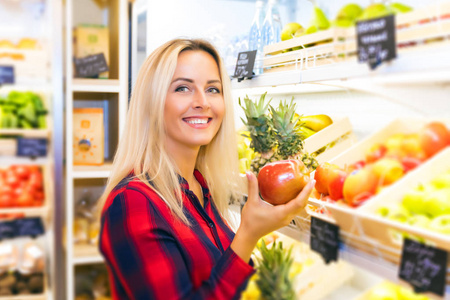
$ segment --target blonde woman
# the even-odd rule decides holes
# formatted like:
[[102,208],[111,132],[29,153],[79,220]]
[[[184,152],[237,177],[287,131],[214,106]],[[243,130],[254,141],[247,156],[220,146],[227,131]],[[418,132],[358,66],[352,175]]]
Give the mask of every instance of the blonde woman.
[[100,249],[108,265],[113,299],[237,299],[244,288],[249,277],[254,273],[250,256],[259,238],[289,223],[291,219],[303,209],[312,186],[308,186],[291,203],[274,207],[267,204],[259,198],[257,180],[254,174],[248,173],[248,200],[242,211],[241,222],[235,234],[227,224],[229,199],[239,200],[242,195],[239,178],[232,102],[229,79],[221,59],[212,45],[202,40],[177,39],[166,43],[154,51],[147,59],[141,69],[133,92],[124,133],[113,164],[113,170],[104,194],[101,224]]

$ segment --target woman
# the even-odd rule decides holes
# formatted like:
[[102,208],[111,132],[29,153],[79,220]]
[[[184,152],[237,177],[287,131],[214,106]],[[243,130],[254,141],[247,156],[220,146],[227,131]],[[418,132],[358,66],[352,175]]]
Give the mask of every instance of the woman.
[[100,238],[100,249],[107,263],[114,299],[237,299],[254,270],[250,263],[250,256],[259,238],[289,223],[304,207],[312,186],[308,186],[289,204],[272,207],[259,198],[257,180],[254,174],[248,173],[248,200],[242,211],[241,223],[235,235],[227,224],[229,199],[239,200],[243,193],[239,178],[232,101],[228,78],[223,64],[216,50],[208,42],[201,40],[177,39],[166,43],[154,51],[147,59],[141,69],[133,92],[124,133],[115,158],[112,171],[103,198],[102,226]]

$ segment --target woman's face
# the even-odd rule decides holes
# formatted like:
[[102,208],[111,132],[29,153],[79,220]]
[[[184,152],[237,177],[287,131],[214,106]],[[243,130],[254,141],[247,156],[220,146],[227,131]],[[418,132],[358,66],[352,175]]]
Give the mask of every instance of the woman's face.
[[217,64],[213,57],[209,53],[202,51],[187,50],[179,54],[177,66],[168,91],[165,103],[164,114],[164,118],[166,134],[166,146],[176,149],[185,148],[198,148],[203,145],[207,145],[214,138],[220,127],[224,116],[225,108],[222,90],[222,85]]

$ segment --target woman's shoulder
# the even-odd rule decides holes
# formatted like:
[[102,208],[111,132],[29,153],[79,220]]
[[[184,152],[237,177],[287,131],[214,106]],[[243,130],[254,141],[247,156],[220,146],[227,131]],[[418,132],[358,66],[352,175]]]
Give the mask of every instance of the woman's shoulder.
[[160,202],[160,198],[158,194],[148,185],[138,178],[134,177],[126,177],[118,183],[110,193],[107,198],[105,204],[105,208],[109,207],[115,202],[121,206],[132,204],[133,207],[146,206],[150,203],[156,204]]

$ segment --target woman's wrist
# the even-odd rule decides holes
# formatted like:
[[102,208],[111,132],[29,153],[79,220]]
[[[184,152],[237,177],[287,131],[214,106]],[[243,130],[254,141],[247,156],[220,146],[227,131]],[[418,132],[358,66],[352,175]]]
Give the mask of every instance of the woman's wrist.
[[239,228],[235,235],[235,236],[230,246],[233,251],[242,259],[246,262],[248,263],[250,260],[251,255],[257,243],[259,238],[254,236],[252,236],[247,232],[241,228]]

